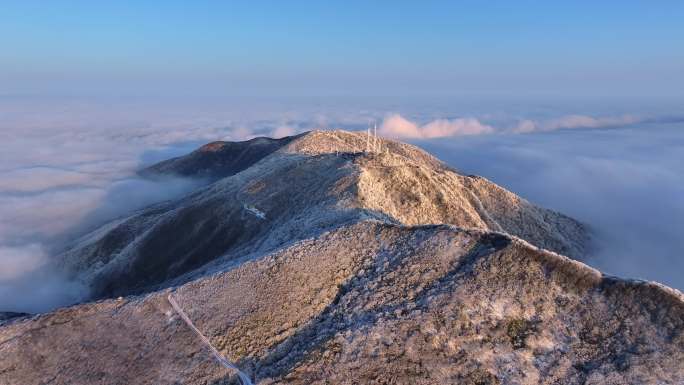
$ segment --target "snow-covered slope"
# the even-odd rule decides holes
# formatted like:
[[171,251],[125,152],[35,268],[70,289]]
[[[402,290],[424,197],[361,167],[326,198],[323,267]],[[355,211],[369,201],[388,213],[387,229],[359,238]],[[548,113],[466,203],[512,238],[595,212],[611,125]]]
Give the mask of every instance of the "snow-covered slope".
[[[336,132],[314,132],[278,141],[281,147],[240,172],[221,179],[180,200],[163,203],[136,213],[85,236],[59,258],[63,266],[92,286],[94,297],[115,296],[144,291],[202,267],[272,251],[294,241],[311,237],[340,225],[369,218],[407,225],[446,223],[462,227],[503,231],[527,240],[536,245],[580,259],[586,251],[587,233],[582,225],[564,215],[540,208],[480,177],[460,175],[417,147],[386,140],[376,146],[377,152],[365,152],[367,137],[362,133]],[[210,164],[196,159],[207,151],[199,151],[152,168],[169,173],[187,174],[189,164]],[[202,174],[221,175],[236,170],[213,157],[212,166],[202,167]],[[263,139],[229,147],[240,148],[240,152],[255,152],[247,149],[251,146],[263,147]]]
[[[217,159],[203,163],[203,175],[227,175],[181,199],[159,204],[108,224],[86,235],[59,257],[61,266],[92,285],[94,299],[125,295],[120,298],[102,299],[37,316],[21,316],[0,322],[0,384],[237,384],[238,377],[213,359],[216,352],[233,362],[257,384],[639,384],[684,384],[684,295],[659,284],[608,277],[578,261],[586,252],[587,233],[581,224],[561,214],[540,208],[482,178],[460,174],[414,146],[388,141],[372,144],[363,133],[312,132],[281,141],[278,148],[239,170]],[[182,174],[197,152],[157,168],[155,172]],[[171,291],[177,306],[208,340],[199,339],[168,301]],[[217,351],[206,349],[207,340]]]
[[[445,225],[405,227],[372,220],[339,227],[251,261],[241,263],[175,288],[174,298],[215,347],[248,374],[256,384],[288,383],[296,384],[681,384],[684,379],[684,300],[679,292],[651,283],[626,281],[607,277],[582,264],[507,235],[479,230],[464,230]],[[169,306],[166,290],[136,297],[101,301],[60,310],[0,327],[0,384],[237,384],[237,378],[214,361],[209,351]]]

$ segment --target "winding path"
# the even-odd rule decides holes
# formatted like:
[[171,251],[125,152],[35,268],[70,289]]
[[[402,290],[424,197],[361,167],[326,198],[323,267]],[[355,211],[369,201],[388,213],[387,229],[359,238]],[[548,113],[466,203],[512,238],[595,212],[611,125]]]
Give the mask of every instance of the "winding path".
[[223,366],[236,372],[242,385],[253,385],[249,377],[234,364],[221,355],[220,353],[201,332],[197,328],[174,299],[171,293],[168,296],[168,300],[171,305],[184,321],[199,337],[205,345],[209,348],[213,355],[219,362]]

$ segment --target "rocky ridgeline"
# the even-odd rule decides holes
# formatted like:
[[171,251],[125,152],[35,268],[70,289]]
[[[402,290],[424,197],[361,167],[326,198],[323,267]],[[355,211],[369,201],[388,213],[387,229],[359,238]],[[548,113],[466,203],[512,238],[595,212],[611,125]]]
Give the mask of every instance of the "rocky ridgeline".
[[579,262],[587,253],[588,234],[581,224],[561,214],[538,207],[483,178],[461,174],[414,146],[385,140],[373,144],[364,133],[314,132],[280,140],[260,139],[237,143],[215,142],[188,155],[156,165],[143,173],[191,175],[194,167],[214,181],[180,200],[158,204],[106,225],[81,238],[57,258],[61,267],[91,286],[95,301],[28,318],[13,319],[0,328],[0,384],[91,384],[95,383],[206,384],[237,383],[237,378],[216,363],[190,329],[173,312],[167,300],[169,290],[214,346],[258,383],[425,384],[676,384],[684,382],[684,297],[677,291],[658,284],[609,278]]

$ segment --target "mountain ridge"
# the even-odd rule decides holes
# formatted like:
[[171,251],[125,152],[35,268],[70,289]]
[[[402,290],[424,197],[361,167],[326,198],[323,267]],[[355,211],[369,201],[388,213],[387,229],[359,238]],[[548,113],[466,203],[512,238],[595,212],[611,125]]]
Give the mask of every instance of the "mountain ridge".
[[[476,385],[519,384],[680,384],[684,379],[684,294],[660,284],[607,276],[579,261],[587,254],[587,228],[567,216],[538,207],[481,177],[463,175],[415,146],[384,140],[374,143],[365,133],[310,132],[297,136],[266,155],[178,200],[163,202],[108,224],[85,236],[59,258],[61,265],[94,286],[93,301],[39,315],[8,320],[0,329],[0,383],[11,385],[38,383],[73,384],[111,383],[235,384],[239,378],[221,367],[174,311],[168,299],[169,292],[213,346],[250,377],[255,384],[419,384],[452,383]],[[222,161],[203,168],[203,175],[221,175]],[[175,172],[169,164],[188,164],[182,157],[167,165],[163,173]],[[220,151],[223,145],[213,144],[203,151]],[[230,173],[243,166],[233,161]]]
[[[174,288],[174,297],[219,350],[236,363],[258,383],[372,383],[374,378],[399,383],[429,384],[435,381],[478,384],[527,383],[675,383],[682,378],[684,299],[681,293],[658,284],[605,277],[593,268],[507,235],[443,225],[403,226],[370,220],[338,228],[313,239],[299,241],[276,252],[200,278]],[[0,351],[13,358],[0,363],[0,378],[13,385],[13,379],[54,378],[54,383],[175,383],[235,383],[236,379],[219,368],[190,331],[174,316],[166,299],[166,290],[128,298],[105,300],[64,309],[0,327]],[[75,360],[73,346],[83,346],[94,353],[85,360]],[[29,346],[40,346],[52,354],[41,354]],[[40,366],[32,356],[43,357]],[[77,331],[68,325],[73,323],[80,325]]]
[[[535,206],[483,178],[462,175],[415,146],[380,139],[384,151],[367,153],[364,146],[370,139],[359,133],[315,131],[269,143],[268,153],[255,162],[249,157],[246,163],[231,162],[239,157],[229,156],[229,165],[212,157],[212,163],[196,159],[207,152],[199,150],[152,168],[170,174],[186,173],[188,164],[212,164],[215,168],[202,168],[201,175],[230,174],[178,200],[159,204],[107,225],[85,237],[59,257],[64,266],[78,276],[88,276],[86,283],[93,287],[95,297],[118,296],[143,291],[197,268],[219,257],[235,258],[248,251],[271,251],[290,241],[312,237],[324,229],[366,218],[374,218],[407,225],[447,223],[463,227],[504,231],[528,239],[533,243],[581,259],[586,253],[588,234],[583,225],[561,214]],[[263,147],[259,139],[226,146],[240,149],[240,153],[256,153],[249,146]],[[266,222],[254,214],[250,207],[266,212]]]

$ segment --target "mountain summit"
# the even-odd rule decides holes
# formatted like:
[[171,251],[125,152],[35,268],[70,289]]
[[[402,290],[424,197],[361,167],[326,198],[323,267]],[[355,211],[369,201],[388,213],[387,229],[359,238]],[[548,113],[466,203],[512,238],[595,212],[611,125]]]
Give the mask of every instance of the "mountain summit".
[[295,241],[311,238],[342,225],[367,219],[402,225],[448,224],[460,227],[505,232],[524,239],[537,246],[579,259],[586,253],[587,232],[581,224],[561,214],[538,207],[481,177],[461,175],[427,153],[413,146],[392,141],[369,139],[364,133],[332,132],[313,132],[278,140],[259,138],[237,143],[217,142],[206,145],[186,156],[159,163],[145,170],[146,175],[154,174],[211,176],[215,182],[177,201],[162,203],[106,225],[81,239],[59,258],[70,271],[88,282],[95,297],[110,297],[146,291],[209,264],[216,265],[243,258],[248,254],[258,255],[270,252]]
[[0,331],[0,384],[74,384],[111,383],[210,384],[237,383],[238,377],[214,362],[210,353],[178,316],[167,299],[170,292],[216,350],[234,362],[257,384],[291,383],[296,384],[606,384],[681,383],[684,379],[684,295],[659,284],[608,277],[580,262],[587,254],[588,234],[585,226],[562,214],[539,207],[481,177],[461,174],[415,146],[344,131],[316,131],[281,139],[258,138],[243,143],[213,142],[186,156],[163,162],[142,171],[142,175],[176,175],[209,178],[209,184],[180,199],[161,203],[116,220],[86,234],[57,257],[58,265],[91,287],[94,301],[46,314],[9,320]]

